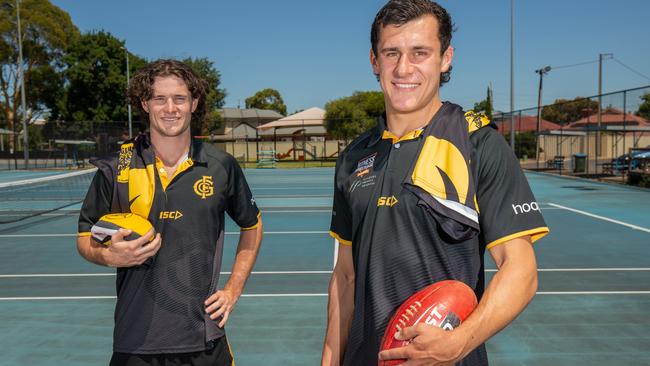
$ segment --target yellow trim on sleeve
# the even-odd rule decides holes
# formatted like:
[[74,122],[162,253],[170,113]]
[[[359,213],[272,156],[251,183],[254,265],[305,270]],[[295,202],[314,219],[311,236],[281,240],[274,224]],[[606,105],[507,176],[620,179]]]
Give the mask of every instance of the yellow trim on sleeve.
[[78,235],[78,237],[85,237],[93,235],[90,233],[92,232],[79,232]]
[[332,231],[329,231],[329,235],[331,236],[337,240],[342,244],[345,245],[350,246],[352,245],[352,241],[343,239],[336,233]]
[[539,227],[532,229],[523,231],[511,234],[493,241],[486,246],[486,249],[490,249],[493,247],[506,242],[512,239],[524,236],[531,236],[531,240],[533,243],[540,239],[549,233],[549,227]]
[[240,227],[240,231],[246,231],[255,229],[259,227],[259,220],[261,216],[261,210],[257,215],[257,223],[254,225],[249,227],[241,228]]

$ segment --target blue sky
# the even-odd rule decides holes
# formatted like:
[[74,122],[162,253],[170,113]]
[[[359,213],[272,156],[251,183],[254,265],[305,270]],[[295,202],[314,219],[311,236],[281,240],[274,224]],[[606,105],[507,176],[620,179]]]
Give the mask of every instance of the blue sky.
[[[378,90],[378,84],[372,74],[368,59],[370,26],[375,14],[385,2],[376,0],[353,0],[201,1],[51,0],[54,4],[67,11],[81,31],[104,30],[125,41],[130,51],[150,60],[160,58],[208,57],[222,74],[222,85],[227,91],[226,106],[235,107],[257,91],[269,87],[279,90],[290,112],[315,106],[322,107],[330,100],[349,95],[358,90]],[[515,109],[528,108],[537,105],[538,75],[533,71],[548,64],[553,67],[596,61],[599,53],[613,53],[615,59],[603,63],[603,91],[608,92],[642,86],[650,84],[650,43],[647,16],[650,12],[650,0],[515,0]],[[456,49],[451,82],[442,88],[442,100],[449,100],[468,108],[485,97],[487,86],[492,85],[496,110],[510,110],[510,0],[447,0],[439,2],[451,12],[456,28],[452,42]],[[556,99],[598,94],[597,63],[552,70],[544,79],[544,105]],[[643,75],[639,75],[622,66],[619,61]]]

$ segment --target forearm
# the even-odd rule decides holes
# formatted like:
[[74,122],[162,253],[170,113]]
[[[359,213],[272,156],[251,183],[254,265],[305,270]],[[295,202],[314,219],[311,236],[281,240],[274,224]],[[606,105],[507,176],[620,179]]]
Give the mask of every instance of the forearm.
[[130,267],[144,263],[149,258],[156,254],[160,247],[161,243],[161,239],[160,234],[156,234],[152,240],[154,233],[153,229],[143,236],[133,240],[124,241],[124,236],[131,233],[129,230],[121,229],[118,232],[112,235],[110,245],[105,245],[98,243],[89,236],[78,237],[77,242],[78,251],[82,257],[91,262],[97,264],[110,267]]
[[478,306],[466,321],[454,331],[455,335],[464,341],[461,359],[481,344],[512,322],[525,308],[535,295],[537,288],[537,271],[534,253],[532,247],[528,241],[518,245],[516,256],[506,256],[500,264],[499,269],[490,282]]
[[91,238],[91,236],[79,236],[77,239],[77,248],[80,255],[88,261],[98,265],[109,266],[103,253],[106,247],[98,243]]
[[261,218],[260,217],[258,227],[252,230],[241,231],[236,255],[231,274],[223,289],[233,292],[237,298],[241,295],[244,286],[251,272],[256,260],[260,247],[263,235],[263,227]]
[[346,275],[335,270],[332,276],[329,286],[328,317],[328,321],[326,334],[322,357],[322,365],[340,365],[345,350],[353,314],[354,304],[354,276]]

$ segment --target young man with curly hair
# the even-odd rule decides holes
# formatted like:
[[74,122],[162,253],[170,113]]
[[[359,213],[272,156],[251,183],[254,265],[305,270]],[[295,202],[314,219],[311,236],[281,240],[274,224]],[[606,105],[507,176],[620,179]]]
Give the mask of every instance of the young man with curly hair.
[[[85,259],[96,264],[117,268],[117,294],[112,365],[232,365],[233,361],[224,328],[256,260],[262,237],[262,224],[259,212],[243,174],[235,159],[226,153],[192,138],[190,125],[193,119],[199,121],[205,117],[206,82],[196,75],[188,65],[175,60],[158,60],[144,67],[132,79],[128,92],[131,103],[140,107],[149,119],[149,132],[123,144],[118,155],[94,161],[98,170],[81,209],[79,224],[78,250]],[[134,213],[146,218],[152,223],[155,230],[135,240],[124,240],[131,232],[122,228],[111,237],[109,245],[100,244],[90,235],[91,227],[104,215],[110,213]],[[224,241],[224,211],[242,228],[231,276],[221,290],[218,286]]]

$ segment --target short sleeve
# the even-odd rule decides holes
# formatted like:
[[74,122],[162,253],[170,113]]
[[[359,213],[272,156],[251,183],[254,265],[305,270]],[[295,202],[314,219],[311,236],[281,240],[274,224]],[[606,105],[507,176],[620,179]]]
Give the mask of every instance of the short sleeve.
[[476,143],[476,154],[474,158],[477,165],[475,172],[477,191],[477,199],[479,210],[479,220],[481,231],[487,249],[515,238],[525,236],[530,236],[533,242],[546,235],[549,230],[542,216],[539,205],[534,196],[516,157],[503,138],[494,130],[487,128],[474,134],[481,135]]
[[113,183],[104,174],[102,170],[98,170],[94,176],[80,210],[78,225],[78,231],[79,235],[84,236],[90,235],[90,231],[93,225],[104,215],[110,213],[113,188]]
[[352,244],[352,217],[348,202],[345,196],[343,184],[339,181],[340,175],[340,168],[342,164],[342,159],[338,159],[334,182],[334,192],[332,213],[330,229],[330,235],[339,241],[341,244],[348,245]]
[[228,214],[242,230],[251,230],[257,228],[259,223],[260,212],[257,206],[251,191],[248,185],[242,170],[238,164],[234,159],[230,159],[227,164],[228,178],[228,186],[226,210]]

